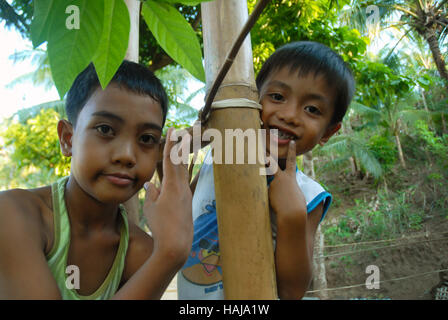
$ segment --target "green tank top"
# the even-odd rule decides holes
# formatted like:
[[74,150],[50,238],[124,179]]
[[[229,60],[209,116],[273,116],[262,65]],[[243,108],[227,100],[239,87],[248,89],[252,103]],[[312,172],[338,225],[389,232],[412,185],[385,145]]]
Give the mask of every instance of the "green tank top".
[[[70,289],[71,281],[69,281],[69,286],[66,285],[67,277],[73,274],[71,269],[67,269],[67,260],[70,243],[70,224],[64,198],[65,186],[68,180],[68,176],[60,179],[52,185],[52,195],[54,222],[54,242],[53,247],[47,256],[47,261],[50,269],[58,285],[63,300],[97,300],[110,299],[116,292],[119,286],[124,268],[129,236],[129,228],[126,213],[124,207],[120,204],[120,210],[123,221],[121,225],[121,236],[118,250],[112,266],[106,278],[100,287],[92,294],[88,296],[83,296],[77,293],[76,289]],[[82,270],[78,273],[82,278]]]

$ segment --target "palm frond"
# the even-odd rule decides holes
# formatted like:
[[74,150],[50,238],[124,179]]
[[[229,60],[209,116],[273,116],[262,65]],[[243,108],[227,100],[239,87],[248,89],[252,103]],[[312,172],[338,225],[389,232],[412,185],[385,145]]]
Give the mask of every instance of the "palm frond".
[[383,174],[383,170],[378,160],[370,149],[364,144],[365,145],[359,145],[358,143],[354,149],[354,154],[366,171],[370,172],[375,178],[380,178]]
[[354,110],[357,113],[370,118],[370,119],[374,118],[377,118],[381,117],[381,112],[378,110],[367,106],[358,102],[354,101],[350,104],[350,108]]

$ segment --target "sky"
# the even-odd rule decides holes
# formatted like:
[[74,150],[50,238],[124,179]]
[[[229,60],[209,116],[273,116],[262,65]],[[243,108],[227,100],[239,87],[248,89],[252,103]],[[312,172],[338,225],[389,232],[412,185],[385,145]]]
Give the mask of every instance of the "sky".
[[[30,41],[22,38],[20,34],[13,28],[7,29],[3,21],[0,21],[0,28],[0,62],[0,122],[13,115],[16,111],[43,103],[60,99],[56,89],[54,87],[48,91],[42,86],[34,86],[31,81],[18,84],[13,87],[7,87],[12,80],[35,69],[30,61],[23,61],[14,63],[9,57],[16,52],[32,49],[32,45]],[[197,109],[202,108],[204,101],[204,95],[199,93],[190,104]],[[190,80],[189,87],[192,93],[197,90],[204,84],[195,80]],[[187,92],[185,96],[189,95]]]
[[12,116],[18,110],[22,108],[26,108],[46,102],[50,101],[59,100],[58,94],[55,88],[47,91],[42,87],[35,86],[30,82],[18,84],[12,88],[8,88],[7,84],[17,77],[27,73],[35,68],[30,61],[26,61],[14,63],[9,57],[16,52],[32,48],[31,42],[22,38],[18,32],[13,28],[9,29],[5,28],[3,20],[0,24],[0,55],[0,116],[0,123],[4,118]]

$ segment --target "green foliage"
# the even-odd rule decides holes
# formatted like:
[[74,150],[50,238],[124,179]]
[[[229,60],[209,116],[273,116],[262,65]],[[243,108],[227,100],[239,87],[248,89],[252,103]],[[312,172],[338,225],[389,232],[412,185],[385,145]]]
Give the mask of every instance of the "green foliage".
[[417,208],[407,199],[406,192],[400,192],[396,194],[389,194],[384,191],[379,191],[376,199],[375,197],[369,202],[365,200],[355,199],[354,206],[348,209],[343,216],[340,217],[337,223],[324,228],[324,233],[328,244],[333,244],[357,242],[380,239],[390,239],[398,236],[408,229],[420,230],[422,226],[423,216],[423,212]]
[[[362,37],[357,30],[345,26],[341,26],[339,22],[338,15],[338,10],[350,1],[340,1],[322,0],[316,1],[294,0],[273,0],[267,7],[251,31],[251,37],[253,46],[254,58],[254,66],[257,73],[266,59],[279,47],[289,42],[305,40],[320,42],[327,45],[338,53],[354,68],[356,68],[356,63],[364,55],[368,41],[367,37]],[[257,2],[256,0],[248,0],[249,11],[251,11]]]
[[50,90],[54,85],[53,81],[51,77],[51,72],[49,64],[48,55],[46,51],[39,48],[32,50],[25,50],[16,52],[8,58],[13,61],[13,63],[21,62],[26,60],[30,60],[33,65],[35,66],[35,70],[29,70],[24,74],[12,80],[7,86],[8,88],[12,88],[18,84],[25,83],[30,81],[33,85],[38,86],[42,85],[46,90]]
[[395,144],[386,136],[374,135],[369,140],[369,148],[373,153],[375,157],[380,163],[384,171],[389,171],[393,167],[396,162],[397,158],[397,152]]
[[[77,75],[92,61],[95,65],[102,87],[106,87],[124,58],[128,45],[130,25],[128,9],[123,0],[115,0],[111,1],[101,0],[90,1],[86,0],[77,0],[73,1],[65,0],[35,0],[35,9],[34,16],[31,26],[31,36],[34,48],[48,40],[48,53],[53,79],[60,96],[63,97],[70,87]],[[173,1],[157,1],[147,0],[142,7],[142,15],[147,24],[158,43],[171,57],[175,61],[187,69],[190,73],[201,81],[205,81],[204,69],[202,63],[202,54],[199,42],[195,32],[181,13],[172,5]],[[79,8],[79,28],[68,28],[67,23],[73,18],[77,18],[75,14],[66,9],[73,5]],[[183,0],[179,2],[185,5],[197,5],[200,1]]]
[[187,97],[185,97],[185,92],[187,91],[192,79],[191,75],[184,69],[177,66],[170,65],[160,70],[156,71],[156,75],[161,81],[168,95],[170,103],[170,110],[167,116],[167,122],[165,126],[167,128],[171,125],[181,125],[182,127],[191,126],[198,116],[198,111],[191,106],[191,101],[200,93],[204,91],[204,86],[192,93]]
[[423,121],[417,121],[416,126],[417,131],[416,133],[417,137],[426,145],[428,151],[432,153],[435,159],[440,166],[444,169],[448,169],[448,134],[444,134],[443,136],[436,136],[433,132],[429,130],[428,124]]
[[399,98],[407,94],[411,88],[412,82],[408,77],[395,74],[395,72],[383,63],[370,61],[359,61],[355,70],[355,74],[357,86],[357,101],[370,107],[380,107],[383,105],[388,106]]
[[202,2],[206,2],[211,1],[213,0],[161,0],[161,2],[172,3],[172,4],[179,3],[184,5],[195,6]]
[[[103,28],[105,6],[103,1],[97,1],[79,0],[75,1],[67,0],[54,1],[54,6],[50,8],[50,12],[47,19],[41,23],[36,17],[34,26],[38,27],[50,23],[47,34],[43,33],[42,37],[48,41],[48,52],[50,65],[54,82],[61,98],[62,98],[69,89],[79,73],[87,67],[96,53],[102,36]],[[70,5],[74,5],[78,7],[80,12],[79,21],[79,29],[69,29],[66,24],[68,17],[66,10]],[[129,28],[126,34],[129,38]],[[33,41],[33,43],[41,42],[41,38],[39,41]],[[128,42],[123,39],[119,39],[122,41]],[[36,0],[36,3],[41,1]]]
[[29,26],[33,12],[33,8],[31,4],[32,0],[2,0],[0,3],[0,19],[5,21],[5,26],[8,28],[14,27],[24,38],[29,37]]
[[[27,186],[29,186],[28,175],[34,174],[34,183],[45,184],[59,177],[68,175],[70,170],[70,159],[63,156],[60,151],[57,130],[57,123],[60,118],[60,114],[52,108],[44,108],[36,115],[29,118],[24,122],[12,119],[2,133],[5,145],[5,150],[9,156],[11,168],[9,167],[14,176]],[[17,172],[12,171],[17,170]]]
[[324,165],[324,170],[331,170],[331,168],[340,164],[341,162],[348,163],[348,159],[352,156],[356,157],[359,161],[362,168],[366,171],[371,173],[376,178],[383,176],[383,169],[375,153],[371,149],[362,135],[356,132],[353,132],[349,134],[340,134],[331,138],[323,147],[316,147],[317,154],[321,155],[330,153],[338,157],[329,162]]
[[205,76],[204,69],[202,65],[202,55],[199,43],[195,33],[191,26],[177,10],[169,4],[148,0],[142,5],[142,12],[143,18],[159,44],[173,59],[180,64],[199,80],[205,83]]
[[128,11],[125,3],[121,0],[109,0],[105,2],[103,31],[95,54],[92,59],[102,88],[106,88],[107,84],[111,81],[116,71],[119,67],[125,56],[128,46],[128,41],[124,41],[129,38],[130,22]]

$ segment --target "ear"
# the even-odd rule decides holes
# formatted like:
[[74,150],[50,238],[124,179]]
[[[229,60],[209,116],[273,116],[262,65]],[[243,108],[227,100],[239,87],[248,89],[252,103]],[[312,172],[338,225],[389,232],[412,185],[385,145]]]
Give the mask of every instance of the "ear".
[[66,120],[60,120],[58,123],[57,128],[59,139],[61,151],[63,155],[68,157],[72,156],[72,145],[73,127],[71,123]]
[[319,144],[322,146],[337,132],[340,130],[341,126],[341,122],[338,122],[338,123],[331,125],[327,128],[327,130],[322,138],[320,139]]

